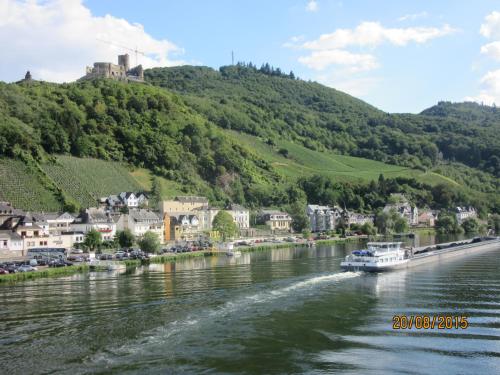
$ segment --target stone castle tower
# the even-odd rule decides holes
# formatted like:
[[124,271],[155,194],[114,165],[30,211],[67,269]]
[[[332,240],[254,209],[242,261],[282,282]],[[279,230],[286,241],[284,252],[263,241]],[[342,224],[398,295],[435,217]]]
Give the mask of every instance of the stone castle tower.
[[98,78],[105,78],[123,81],[133,81],[144,82],[144,71],[141,64],[133,68],[130,68],[130,58],[128,54],[118,55],[118,65],[107,62],[95,62],[93,67],[86,67],[86,75],[79,79],[82,80],[86,80]]

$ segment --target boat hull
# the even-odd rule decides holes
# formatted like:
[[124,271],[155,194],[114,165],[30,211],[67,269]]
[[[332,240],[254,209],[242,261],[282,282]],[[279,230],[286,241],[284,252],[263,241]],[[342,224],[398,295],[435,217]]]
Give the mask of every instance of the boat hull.
[[341,263],[342,270],[347,271],[383,272],[414,267],[424,264],[437,263],[443,260],[464,256],[478,254],[489,251],[500,250],[500,240],[493,240],[458,246],[440,250],[436,250],[426,253],[416,255],[409,259],[401,263],[381,266],[375,266],[367,264],[344,262]]
[[397,263],[380,266],[371,265],[367,264],[352,263],[348,262],[341,262],[341,269],[345,271],[351,271],[358,272],[356,271],[371,272],[385,272],[408,267],[408,260],[407,260]]

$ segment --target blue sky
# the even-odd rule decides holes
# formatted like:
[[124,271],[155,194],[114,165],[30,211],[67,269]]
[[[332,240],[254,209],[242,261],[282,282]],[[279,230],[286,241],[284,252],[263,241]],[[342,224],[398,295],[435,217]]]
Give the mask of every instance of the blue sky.
[[[442,100],[461,101],[465,99],[500,103],[500,3],[496,1],[387,1],[291,0],[265,1],[193,0],[173,1],[145,0],[141,2],[129,0],[62,0],[28,1],[0,0],[0,18],[12,19],[11,23],[0,21],[0,40],[10,34],[6,43],[11,44],[8,62],[17,68],[8,70],[0,64],[0,80],[14,80],[30,66],[36,76],[46,80],[64,81],[76,78],[83,73],[84,66],[100,59],[112,59],[124,51],[96,40],[104,39],[146,51],[149,56],[138,58],[145,66],[191,64],[200,64],[216,68],[230,63],[232,49],[236,60],[260,64],[266,61],[287,71],[292,70],[301,78],[314,80],[349,93],[389,112],[418,112]],[[31,35],[35,56],[12,45],[29,45]],[[13,18],[19,13],[32,28],[23,35],[23,24]]]

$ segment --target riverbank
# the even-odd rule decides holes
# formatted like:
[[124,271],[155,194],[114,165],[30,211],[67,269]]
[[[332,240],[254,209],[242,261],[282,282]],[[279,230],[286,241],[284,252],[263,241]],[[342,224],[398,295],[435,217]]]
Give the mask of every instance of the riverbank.
[[68,276],[79,273],[88,272],[89,270],[89,264],[82,264],[80,265],[74,265],[65,267],[55,268],[47,268],[39,270],[32,272],[21,272],[3,275],[0,275],[0,283],[9,283],[28,280],[39,278]]
[[[47,268],[39,271],[0,275],[0,283],[23,281],[39,278],[56,277],[68,276],[79,273],[90,272],[89,264],[82,264],[58,268]],[[154,256],[149,259],[149,263],[161,263],[174,262],[178,260],[197,257],[214,256],[225,255],[225,252],[213,251],[201,251],[173,254]],[[283,243],[263,243],[256,246],[242,246],[234,249],[243,252],[268,251],[275,249],[280,249],[296,247],[306,247],[311,246],[306,242],[285,242]],[[366,239],[365,235],[356,237],[336,238],[313,241],[318,245],[328,245],[351,242],[357,242]],[[145,264],[142,260],[126,260],[121,262],[128,268],[136,267]]]

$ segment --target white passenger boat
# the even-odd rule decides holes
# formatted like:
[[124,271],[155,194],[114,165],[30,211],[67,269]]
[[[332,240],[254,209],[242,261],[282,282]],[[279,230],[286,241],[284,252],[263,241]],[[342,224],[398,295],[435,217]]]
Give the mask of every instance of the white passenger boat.
[[399,268],[405,268],[410,259],[409,251],[401,248],[401,242],[369,242],[366,250],[357,250],[348,255],[341,264],[342,270],[355,271],[379,272]]

